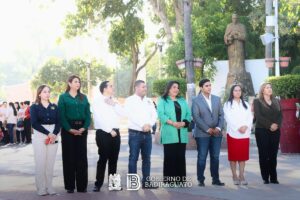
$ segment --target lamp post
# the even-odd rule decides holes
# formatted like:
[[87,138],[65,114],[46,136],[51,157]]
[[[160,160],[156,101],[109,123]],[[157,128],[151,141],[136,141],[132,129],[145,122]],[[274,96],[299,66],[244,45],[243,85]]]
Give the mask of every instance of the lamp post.
[[91,99],[91,77],[90,73],[91,63],[89,62],[85,63],[87,64],[87,84],[88,98]]
[[162,61],[161,63],[162,57],[162,50],[164,43],[164,41],[163,43],[160,39],[157,43],[158,48],[160,53],[159,54],[159,78],[161,78],[161,71],[162,65],[161,67]]
[[[195,58],[192,60],[188,61],[184,59],[176,61],[176,63],[177,67],[181,70],[185,69],[187,70],[186,65],[187,67],[186,63],[188,62],[192,63],[192,67],[194,67],[193,70],[194,72],[194,68],[201,68],[203,65],[203,60],[200,58]],[[189,89],[193,89],[188,87],[191,87],[189,82],[188,81],[188,76],[186,76],[187,80],[187,92],[188,90]],[[189,103],[191,103],[190,101],[193,99],[188,99],[189,101]],[[187,73],[187,71],[185,72]],[[194,83],[193,84],[194,86]]]
[[274,32],[275,36],[273,36],[273,34],[269,32],[265,33],[265,34],[260,36],[261,39],[263,44],[266,45],[266,46],[275,41],[275,59],[268,57],[266,57],[266,59],[267,67],[271,62],[275,62],[275,76],[280,76],[280,62],[282,62],[279,56],[279,35],[278,16],[278,0],[273,0],[274,14],[274,16],[266,16],[266,26],[269,27],[274,26]]
[[194,81],[195,83],[195,78],[193,64],[193,57],[192,36],[191,16],[192,8],[192,1],[190,0],[185,0],[183,1],[184,17],[184,34],[185,54],[185,59],[184,61],[186,70],[187,86],[188,104],[190,108],[192,104],[192,98],[196,95],[195,90],[195,86]]
[[[191,83],[191,77],[189,77],[188,76],[188,70],[192,71],[194,74],[194,68],[201,68],[203,64],[203,62],[201,58],[195,58],[191,60],[188,60],[184,59],[176,61],[176,64],[178,68],[182,70],[185,69],[186,74],[187,86],[188,104],[191,108],[192,102],[192,98],[196,95],[195,90],[194,82]],[[189,141],[189,142],[186,147],[188,149],[196,149],[196,145],[197,147],[195,140],[194,140],[191,132],[188,133]],[[187,63],[191,64],[190,69],[188,67]],[[192,76],[193,79],[195,77],[193,76]]]
[[[275,18],[275,27],[274,25],[275,33],[275,60],[279,61],[279,36],[278,19],[278,0],[274,0],[273,2]],[[280,76],[280,71],[279,62],[276,62],[275,65],[275,76]]]

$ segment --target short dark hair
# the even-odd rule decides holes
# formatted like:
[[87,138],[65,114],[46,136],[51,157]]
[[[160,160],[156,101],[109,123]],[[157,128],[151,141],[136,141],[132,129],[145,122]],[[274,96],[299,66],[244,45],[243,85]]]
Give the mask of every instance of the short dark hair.
[[143,83],[144,83],[146,82],[142,80],[139,80],[135,81],[134,87],[136,87]]
[[26,105],[30,105],[30,101],[24,101],[25,106]]
[[206,82],[210,82],[210,80],[208,79],[202,79],[201,81],[200,79],[199,86],[199,87],[203,87],[203,86]]
[[110,81],[104,81],[100,84],[99,89],[102,94],[103,94],[105,88],[107,88],[108,84],[106,84]]

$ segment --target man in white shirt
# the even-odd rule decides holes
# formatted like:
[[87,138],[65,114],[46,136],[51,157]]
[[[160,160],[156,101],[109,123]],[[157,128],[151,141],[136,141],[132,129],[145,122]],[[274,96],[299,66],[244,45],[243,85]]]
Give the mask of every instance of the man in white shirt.
[[142,181],[142,187],[145,189],[153,189],[158,188],[152,186],[149,181],[151,164],[151,156],[152,144],[151,127],[155,124],[157,117],[157,113],[154,106],[152,100],[146,97],[147,88],[145,82],[141,80],[137,80],[135,83],[135,94],[127,98],[125,102],[125,107],[127,114],[129,122],[128,129],[129,127],[129,159],[128,170],[130,174],[137,174],[137,163],[140,151],[141,151],[142,161],[142,172],[143,176]]
[[92,107],[94,119],[94,124],[96,131],[96,141],[98,148],[99,159],[97,164],[97,168],[95,186],[93,190],[95,192],[99,192],[103,184],[105,175],[105,171],[107,160],[108,162],[108,170],[109,174],[115,174],[117,170],[117,162],[119,154],[120,148],[120,137],[119,126],[120,122],[121,106],[116,103],[112,98],[114,91],[113,85],[109,81],[105,81],[100,84],[99,90],[101,94],[97,97],[95,99]]

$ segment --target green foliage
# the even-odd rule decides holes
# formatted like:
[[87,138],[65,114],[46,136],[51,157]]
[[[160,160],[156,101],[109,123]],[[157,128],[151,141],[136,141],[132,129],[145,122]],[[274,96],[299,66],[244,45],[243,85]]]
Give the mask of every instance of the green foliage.
[[280,97],[285,99],[292,98],[300,98],[300,75],[283,75],[285,76],[273,77],[269,77],[267,81],[271,83],[272,85],[273,91],[275,95],[276,96],[280,96]]
[[166,51],[166,57],[164,58],[164,62],[166,65],[165,73],[169,76],[174,77],[179,77],[184,78],[185,76],[181,73],[180,69],[176,66],[176,61],[179,60],[183,59],[185,54],[184,44],[184,40],[183,33],[181,32],[177,34],[174,39],[171,43]]
[[136,73],[131,77],[130,92],[132,92],[133,84],[139,72],[138,66],[141,59],[139,57],[140,49],[139,45],[143,42],[146,36],[144,30],[144,24],[138,13],[141,12],[144,1],[140,0],[127,0],[126,2],[122,0],[77,0],[77,13],[68,15],[65,20],[65,36],[68,38],[83,34],[101,25],[111,24],[111,28],[109,32],[109,37],[108,42],[110,51],[123,58],[128,57],[132,65],[131,71]]
[[82,92],[87,93],[87,67],[90,67],[91,85],[96,85],[99,80],[108,80],[111,74],[110,70],[95,60],[91,61],[91,63],[87,63],[87,62],[79,58],[73,59],[69,61],[55,58],[52,58],[46,62],[46,63],[39,71],[32,80],[31,84],[33,88],[37,88],[39,85],[46,84],[50,86],[52,91],[52,95],[56,97],[56,96],[65,91],[66,87],[66,82],[69,76],[74,74],[78,75],[81,79],[81,84]]
[[139,0],[129,0],[126,5],[122,0],[93,0],[89,1],[83,0],[77,0],[77,12],[74,14],[68,14],[64,22],[65,30],[65,35],[67,38],[74,37],[78,35],[81,35],[98,26],[103,22],[106,23],[105,20],[109,20],[112,24],[112,28],[109,35],[109,45],[110,51],[118,55],[122,56],[126,56],[130,55],[133,45],[135,48],[143,41],[145,37],[143,21],[139,18],[136,15],[139,10],[141,10],[143,1]]
[[185,98],[187,89],[186,87],[186,83],[187,84],[185,79],[175,77],[173,78],[169,78],[165,79],[155,80],[153,83],[153,91],[156,95],[161,96],[162,96],[165,90],[166,86],[169,81],[178,81],[180,85],[180,95]]
[[[299,0],[280,0],[279,3],[279,33],[280,37],[279,41],[280,45],[280,56],[287,56],[291,57],[291,62],[288,68],[281,70],[281,74],[290,74],[293,68],[294,67],[300,64],[300,30],[298,24],[300,21],[300,7]],[[265,1],[257,1],[257,5],[255,5],[256,9],[253,10],[249,15],[250,22],[255,31],[257,31],[261,34],[265,32],[264,30],[265,24]],[[254,51],[257,44],[253,43],[254,47]]]
[[300,66],[295,66],[297,67],[294,67],[291,73],[294,74],[300,74]]
[[[227,59],[227,49],[224,43],[224,35],[227,24],[231,23],[231,17],[234,12],[240,15],[240,22],[246,25],[248,35],[246,45],[247,58],[256,58],[263,57],[264,53],[264,47],[259,40],[259,36],[263,28],[260,29],[256,27],[256,29],[250,24],[250,20],[248,14],[257,7],[254,0],[248,1],[224,0],[211,0],[209,1],[203,1],[199,5],[199,1],[194,1],[192,17],[193,45],[193,54],[194,58],[202,58],[204,61],[204,70],[195,70],[196,76],[196,80],[206,77],[212,79],[216,71],[215,66],[212,64],[214,60],[222,60]],[[184,58],[184,37],[182,32],[178,32],[167,50],[166,55],[165,62],[167,66],[166,72],[169,76],[186,77],[177,67],[175,63],[176,61]]]
[[129,95],[129,86],[131,82],[131,75],[132,77],[131,70],[132,67],[129,60],[125,58],[123,59],[121,59],[120,63],[121,67],[118,67],[114,72],[114,78],[113,76],[115,91],[115,95],[118,97],[128,97]]
[[132,45],[136,44],[140,44],[145,38],[144,26],[143,21],[139,18],[135,16],[131,15],[129,15],[122,21],[120,21],[113,24],[112,27],[109,37],[109,45],[110,51],[115,53],[120,56],[123,56],[130,55],[131,51]]

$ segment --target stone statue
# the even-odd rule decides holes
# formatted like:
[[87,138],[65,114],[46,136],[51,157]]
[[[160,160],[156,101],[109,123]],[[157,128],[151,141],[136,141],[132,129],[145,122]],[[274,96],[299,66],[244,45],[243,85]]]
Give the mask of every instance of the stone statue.
[[254,96],[254,91],[251,77],[250,73],[245,71],[245,42],[247,34],[246,35],[246,30],[245,26],[238,21],[238,17],[235,13],[232,16],[232,23],[228,24],[225,33],[224,37],[224,41],[227,46],[228,52],[229,68],[229,72],[227,78],[226,89],[231,87],[230,86],[235,83],[239,83],[242,84],[244,89],[247,96]]

